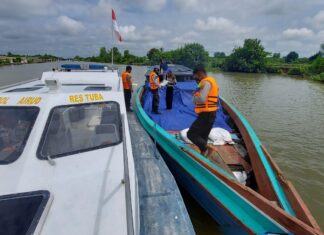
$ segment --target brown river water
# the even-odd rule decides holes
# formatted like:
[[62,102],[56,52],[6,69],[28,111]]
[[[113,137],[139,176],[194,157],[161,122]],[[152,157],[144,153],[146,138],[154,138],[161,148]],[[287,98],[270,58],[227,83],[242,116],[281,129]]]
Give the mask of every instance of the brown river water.
[[[232,104],[244,115],[285,175],[292,182],[324,231],[324,83],[320,83],[302,79],[278,75],[256,74],[226,73],[212,74],[216,79],[220,88],[220,93],[226,100]],[[0,67],[0,86],[6,85],[35,78],[40,78],[43,71],[47,71],[58,65],[55,63],[36,64]],[[191,218],[198,235],[213,234],[219,234],[217,226],[211,219],[193,200],[187,193],[182,191]],[[133,66],[134,82],[140,84],[143,80],[147,67]]]

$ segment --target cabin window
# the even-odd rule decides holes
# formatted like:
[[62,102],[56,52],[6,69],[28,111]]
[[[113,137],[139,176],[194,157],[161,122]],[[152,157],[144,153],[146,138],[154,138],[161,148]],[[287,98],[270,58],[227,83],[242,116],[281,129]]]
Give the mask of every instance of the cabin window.
[[8,164],[17,160],[23,151],[28,138],[36,119],[39,112],[39,107],[1,107],[0,110],[0,164]]
[[111,91],[112,89],[112,87],[108,86],[89,86],[84,89],[86,91]]
[[20,193],[0,196],[0,234],[12,235],[17,234],[25,235],[29,234],[33,234],[37,228],[43,226],[40,222],[41,218],[45,216],[49,207],[50,195],[49,191],[34,191],[32,192]]
[[11,90],[5,91],[8,92],[25,92],[34,91],[42,88],[40,87],[35,86],[33,87],[20,88],[16,88]]
[[51,112],[44,131],[37,153],[39,159],[57,158],[78,153],[111,146],[119,144],[122,140],[121,117],[118,103],[114,102],[107,102],[103,103],[96,103],[77,105],[63,106],[55,107]]

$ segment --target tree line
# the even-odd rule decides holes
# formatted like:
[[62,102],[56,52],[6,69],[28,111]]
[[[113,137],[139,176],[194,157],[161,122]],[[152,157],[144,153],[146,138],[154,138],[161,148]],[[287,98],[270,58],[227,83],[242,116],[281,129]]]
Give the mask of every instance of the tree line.
[[163,48],[151,48],[146,55],[141,57],[133,55],[127,50],[122,53],[115,47],[107,51],[105,47],[100,47],[99,54],[100,55],[86,58],[76,57],[73,59],[78,60],[110,63],[112,50],[114,53],[114,62],[125,64],[152,65],[159,64],[162,58],[170,63],[181,64],[191,68],[201,64],[205,65],[208,70],[217,71],[217,70],[233,72],[258,73],[276,73],[301,76],[310,77],[316,80],[324,81],[324,42],[320,47],[319,51],[308,58],[304,57],[300,58],[297,52],[293,51],[289,52],[285,57],[278,53],[271,53],[266,51],[259,39],[245,39],[243,46],[234,48],[228,56],[223,52],[216,52],[210,57],[204,46],[198,43],[190,43],[174,50],[164,51]]

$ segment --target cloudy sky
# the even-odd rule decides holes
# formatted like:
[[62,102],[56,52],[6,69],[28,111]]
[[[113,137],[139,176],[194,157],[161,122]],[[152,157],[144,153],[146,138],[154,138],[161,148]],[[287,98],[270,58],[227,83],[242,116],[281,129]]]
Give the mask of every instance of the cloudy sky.
[[324,41],[324,0],[225,0],[95,0],[1,0],[0,9],[0,55],[9,52],[26,54],[49,53],[66,57],[71,57],[76,55],[87,56],[97,55],[100,47],[104,46],[108,48],[112,46],[111,31],[111,8],[115,9],[121,34],[125,41],[116,44],[120,50],[128,49],[131,53],[144,56],[151,47],[163,48],[167,50],[177,48],[187,43],[196,42],[202,43],[210,53],[217,51],[223,51],[228,54],[236,46],[241,46],[245,38],[259,38],[267,51],[280,53],[285,56],[289,51],[296,51],[302,56],[309,56],[316,53]]

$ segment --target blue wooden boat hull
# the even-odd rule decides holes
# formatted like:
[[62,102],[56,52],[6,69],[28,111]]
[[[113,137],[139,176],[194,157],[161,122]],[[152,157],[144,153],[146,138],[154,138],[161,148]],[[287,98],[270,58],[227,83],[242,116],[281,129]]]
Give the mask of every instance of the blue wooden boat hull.
[[167,154],[159,145],[159,149],[166,163],[174,176],[177,180],[186,190],[200,205],[200,206],[204,208],[218,224],[220,226],[220,230],[225,234],[250,234],[245,230],[230,216],[229,216],[227,211],[222,207],[220,202],[216,201],[206,190],[205,188],[196,181],[194,179],[189,172],[188,172],[180,166]]

